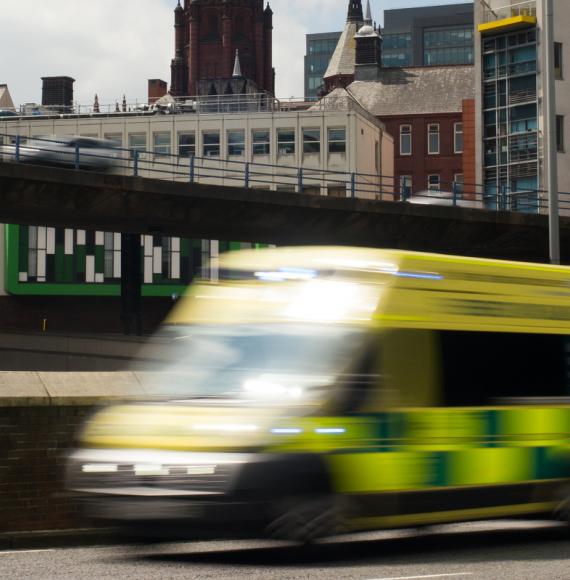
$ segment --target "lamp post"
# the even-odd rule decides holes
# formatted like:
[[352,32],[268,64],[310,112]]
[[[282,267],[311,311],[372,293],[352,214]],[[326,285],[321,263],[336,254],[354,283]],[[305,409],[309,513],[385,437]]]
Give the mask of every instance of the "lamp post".
[[560,252],[560,226],[559,203],[556,122],[556,93],[554,69],[554,15],[553,0],[543,0],[543,40],[545,47],[545,63],[544,78],[546,113],[546,122],[545,127],[548,145],[547,150],[547,180],[549,211],[549,251],[551,264],[560,264],[561,259]]

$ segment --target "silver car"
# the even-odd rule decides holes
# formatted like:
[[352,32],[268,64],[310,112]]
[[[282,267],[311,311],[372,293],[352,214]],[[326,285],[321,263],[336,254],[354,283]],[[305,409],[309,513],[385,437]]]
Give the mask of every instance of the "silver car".
[[0,148],[4,161],[15,161],[17,156],[20,163],[73,167],[77,166],[81,169],[91,169],[105,171],[117,166],[123,157],[123,153],[114,142],[95,138],[68,136],[63,137],[55,136],[47,136],[25,140],[19,147],[18,152],[15,144],[7,145]]

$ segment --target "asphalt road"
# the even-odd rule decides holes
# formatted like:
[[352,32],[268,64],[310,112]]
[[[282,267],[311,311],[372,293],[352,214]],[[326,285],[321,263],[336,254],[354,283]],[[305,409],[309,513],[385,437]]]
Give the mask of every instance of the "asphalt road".
[[378,534],[336,540],[306,548],[254,542],[216,542],[166,545],[146,548],[126,546],[0,552],[0,578],[85,579],[166,579],[175,578],[198,579],[234,579],[264,580],[281,579],[322,580],[343,579],[376,580],[501,579],[532,580],[555,579],[570,580],[570,535],[565,528],[544,523],[512,522],[439,527],[421,530]]

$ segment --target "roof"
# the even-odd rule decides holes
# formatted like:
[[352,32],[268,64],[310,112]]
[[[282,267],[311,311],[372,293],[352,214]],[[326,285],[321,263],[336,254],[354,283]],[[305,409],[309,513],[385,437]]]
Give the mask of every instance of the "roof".
[[356,46],[355,36],[361,24],[354,22],[347,22],[344,30],[342,33],[324,76],[324,79],[342,75],[354,75],[355,66]]
[[[475,73],[473,66],[449,66],[379,69],[379,81],[355,81],[346,90],[366,109],[376,116],[393,116],[407,114],[424,114],[457,113],[462,112],[462,100],[475,98]],[[328,96],[342,96],[338,93],[344,89],[337,89]]]
[[0,84],[0,109],[7,109],[14,110],[14,105],[8,89],[7,85],[4,84]]

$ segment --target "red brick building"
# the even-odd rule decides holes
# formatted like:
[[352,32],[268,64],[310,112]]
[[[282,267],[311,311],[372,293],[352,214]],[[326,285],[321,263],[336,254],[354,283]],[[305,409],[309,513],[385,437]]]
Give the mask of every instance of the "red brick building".
[[184,0],[184,6],[180,6],[180,0],[175,10],[175,56],[171,65],[172,78],[170,91],[173,96],[198,95],[205,85],[202,81],[232,78],[234,69],[236,52],[238,50],[242,76],[255,84],[259,90],[274,93],[274,70],[272,64],[272,12],[268,4],[264,9],[263,0]]
[[475,74],[473,65],[460,65],[400,68],[383,68],[382,63],[382,39],[380,30],[373,25],[368,1],[366,17],[362,20],[362,7],[360,1],[350,0],[347,23],[325,76],[325,86],[331,98],[347,93],[365,109],[384,123],[395,142],[395,176],[396,193],[405,195],[420,194],[433,191],[469,193],[475,191]]

